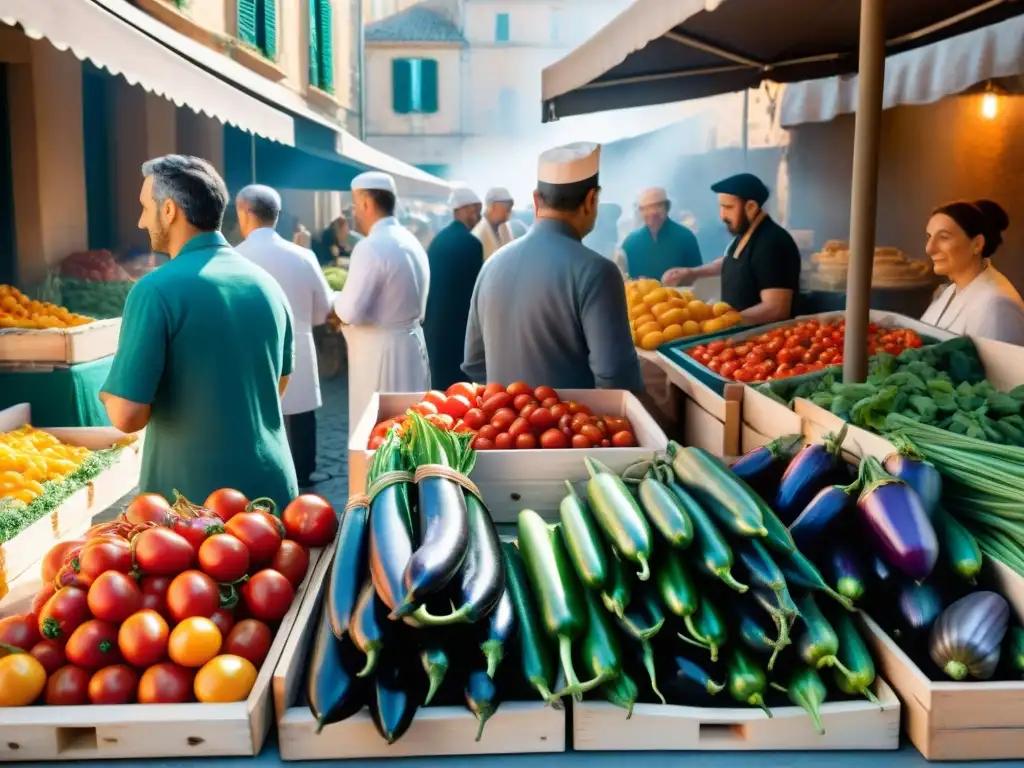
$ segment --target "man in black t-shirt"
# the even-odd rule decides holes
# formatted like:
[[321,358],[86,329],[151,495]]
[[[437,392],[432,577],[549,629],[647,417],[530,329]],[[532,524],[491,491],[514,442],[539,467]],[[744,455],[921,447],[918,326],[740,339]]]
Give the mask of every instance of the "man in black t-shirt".
[[691,285],[696,278],[721,275],[722,299],[741,313],[745,324],[758,325],[791,319],[794,296],[799,289],[801,262],[799,251],[791,235],[769,217],[762,207],[770,195],[768,188],[755,175],[744,173],[724,179],[710,188],[718,194],[721,218],[734,238],[724,256],[708,264],[693,268],[678,268],[667,270],[662,279],[663,284],[675,286]]

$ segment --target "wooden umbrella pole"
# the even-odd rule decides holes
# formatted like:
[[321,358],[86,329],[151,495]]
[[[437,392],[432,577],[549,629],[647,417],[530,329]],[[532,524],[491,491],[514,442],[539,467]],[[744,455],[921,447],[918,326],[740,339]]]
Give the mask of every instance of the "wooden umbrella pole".
[[846,326],[844,349],[844,382],[861,382],[867,377],[867,342],[875,235],[880,131],[885,68],[885,0],[861,0],[858,90],[853,159],[850,247],[847,287]]

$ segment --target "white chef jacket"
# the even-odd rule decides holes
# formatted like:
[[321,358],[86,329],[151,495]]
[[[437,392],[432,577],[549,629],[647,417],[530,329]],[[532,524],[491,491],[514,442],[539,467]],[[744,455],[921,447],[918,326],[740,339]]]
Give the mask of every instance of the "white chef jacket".
[[315,410],[322,405],[315,345],[311,328],[325,323],[330,311],[333,296],[314,253],[308,249],[284,239],[271,228],[260,228],[252,232],[235,250],[269,273],[281,287],[291,307],[294,320],[295,365],[282,398],[282,414],[291,415]]
[[494,252],[514,239],[507,223],[500,225],[496,233],[494,229],[486,218],[482,218],[472,230],[472,234],[480,240],[484,248],[484,259],[485,261],[492,256]]
[[946,287],[921,318],[922,322],[961,335],[976,336],[1008,343],[1024,346],[1024,302],[1010,281],[990,264],[963,290],[958,292],[954,284]]
[[429,365],[421,324],[425,312],[430,280],[429,265],[425,251],[417,238],[392,216],[376,222],[366,238],[357,243],[351,254],[350,270],[343,290],[337,293],[334,302],[335,312],[345,325],[343,329],[347,343],[349,362],[349,431],[354,429],[374,392],[424,392],[430,389]]

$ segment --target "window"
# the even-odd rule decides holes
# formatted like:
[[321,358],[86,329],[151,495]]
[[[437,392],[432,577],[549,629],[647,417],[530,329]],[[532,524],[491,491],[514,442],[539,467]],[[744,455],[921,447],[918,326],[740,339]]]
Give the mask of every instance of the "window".
[[495,17],[495,42],[508,42],[510,38],[510,18],[508,13],[498,13]]
[[562,11],[556,10],[552,10],[550,20],[550,41],[557,44],[563,42],[562,35],[563,37],[563,15]]
[[438,112],[438,61],[430,59],[394,59],[392,63],[393,79],[393,111],[398,114],[432,114]]
[[309,22],[310,39],[309,44],[309,85],[329,93],[334,93],[332,33],[333,29],[331,0],[308,0],[310,17]]
[[272,60],[276,58],[276,0],[237,0],[237,15],[238,39],[259,50],[268,58]]

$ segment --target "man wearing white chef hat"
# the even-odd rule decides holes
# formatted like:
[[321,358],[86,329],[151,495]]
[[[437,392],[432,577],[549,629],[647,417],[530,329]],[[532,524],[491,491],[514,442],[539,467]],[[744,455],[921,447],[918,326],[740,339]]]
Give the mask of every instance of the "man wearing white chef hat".
[[483,244],[485,260],[490,258],[493,253],[513,239],[512,232],[508,225],[514,203],[513,197],[506,187],[491,187],[485,194],[484,202],[486,209],[483,217],[471,231]]
[[455,186],[448,201],[454,220],[438,233],[429,246],[427,253],[431,273],[435,276],[434,286],[429,295],[423,327],[429,357],[432,388],[444,390],[463,379],[461,368],[469,307],[475,283],[483,263],[483,244],[470,232],[481,220],[482,201],[471,189],[464,186]]
[[600,145],[580,142],[546,151],[540,157],[535,195],[536,221],[527,234],[504,247],[482,267],[471,302],[466,338],[463,369],[472,381],[524,381],[534,387],[546,384],[558,388],[614,388],[640,391],[643,386],[636,354],[631,338],[621,274],[613,262],[581,244],[583,238],[593,229],[598,210]]
[[421,325],[425,313],[430,281],[430,270],[426,254],[415,236],[399,224],[394,215],[397,202],[397,194],[394,179],[386,173],[366,172],[352,180],[353,215],[357,230],[366,236],[352,251],[350,269],[344,288],[335,298],[334,309],[341,321],[348,348],[349,366],[349,429],[351,434],[374,392],[422,392],[430,389],[430,375],[426,348]]
[[628,275],[633,278],[651,278],[660,280],[663,274],[670,269],[698,267],[703,263],[697,239],[689,229],[669,218],[671,204],[665,189],[656,187],[643,190],[638,199],[638,211],[645,224],[629,234],[622,244]]

